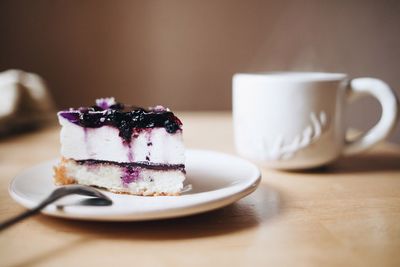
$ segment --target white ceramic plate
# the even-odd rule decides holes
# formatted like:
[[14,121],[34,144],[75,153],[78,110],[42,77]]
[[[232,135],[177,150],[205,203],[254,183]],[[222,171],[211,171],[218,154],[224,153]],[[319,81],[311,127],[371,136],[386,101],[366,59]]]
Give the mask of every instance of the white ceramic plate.
[[[55,204],[49,206],[42,212],[53,216],[89,220],[129,221],[150,220],[178,217],[210,211],[230,204],[253,192],[257,187],[261,179],[260,170],[253,164],[240,158],[230,155],[217,152],[202,150],[187,150],[186,157],[187,184],[191,184],[193,189],[179,196],[168,196],[150,197],[134,196],[122,194],[114,194],[106,191],[102,191],[113,200],[113,205],[100,207],[72,205],[82,196],[69,196],[60,200],[56,204],[67,205],[61,210],[56,208]],[[56,159],[33,167],[14,178],[10,186],[9,191],[12,198],[22,205],[29,208],[33,207],[50,194],[56,187],[53,183],[53,166],[58,163]]]

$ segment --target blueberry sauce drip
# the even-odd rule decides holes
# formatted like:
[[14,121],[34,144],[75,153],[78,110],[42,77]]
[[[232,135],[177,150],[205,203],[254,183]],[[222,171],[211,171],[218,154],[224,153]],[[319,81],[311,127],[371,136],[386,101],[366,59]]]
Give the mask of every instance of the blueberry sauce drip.
[[139,168],[155,170],[164,171],[173,170],[177,170],[181,171],[185,174],[185,165],[183,164],[163,164],[157,163],[143,162],[125,163],[110,161],[87,159],[89,160],[79,160],[75,161],[79,164],[92,165],[102,164],[118,166],[122,168]]
[[106,125],[115,127],[119,129],[119,136],[129,143],[133,135],[142,129],[160,127],[165,128],[167,132],[172,134],[181,129],[182,123],[173,113],[166,109],[155,108],[146,110],[146,109],[138,107],[128,106],[120,103],[116,103],[111,105],[107,105],[102,102],[97,105],[89,107],[68,110],[59,112],[59,115],[73,123],[85,128],[98,128]]
[[126,147],[127,147],[128,151],[127,155],[128,157],[129,162],[133,162],[134,160],[132,151],[132,147],[130,142],[123,142]]

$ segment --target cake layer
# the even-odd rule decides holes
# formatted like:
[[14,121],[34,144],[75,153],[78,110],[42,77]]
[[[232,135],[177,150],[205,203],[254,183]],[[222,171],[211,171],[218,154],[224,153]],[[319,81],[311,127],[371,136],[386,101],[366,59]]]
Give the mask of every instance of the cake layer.
[[184,147],[182,139],[182,131],[178,130],[173,133],[168,133],[166,129],[161,127],[153,128],[133,129],[132,137],[129,141],[121,137],[119,129],[112,126],[105,125],[97,128],[87,128],[73,123],[61,116],[58,116],[60,124],[62,125],[61,134],[61,155],[65,158],[77,160],[85,160],[89,159],[118,162],[122,163],[139,162],[149,162],[159,164],[184,164]]
[[131,164],[120,165],[109,163],[79,162],[73,160],[63,159],[61,163],[55,169],[55,180],[56,184],[61,185],[76,183],[85,185],[101,187],[113,192],[120,193],[125,193],[137,195],[177,195],[183,190],[183,182],[185,178],[183,169],[167,166],[162,170],[148,168]]

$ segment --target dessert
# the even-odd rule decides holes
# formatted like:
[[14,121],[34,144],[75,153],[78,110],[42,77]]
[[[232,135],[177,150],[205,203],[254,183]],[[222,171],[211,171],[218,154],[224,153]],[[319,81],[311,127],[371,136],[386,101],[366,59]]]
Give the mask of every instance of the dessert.
[[182,138],[182,123],[170,110],[160,106],[147,109],[129,106],[115,102],[114,98],[96,99],[96,105],[87,108],[71,109],[58,112],[58,119],[62,127],[60,136],[62,161],[55,168],[55,184],[62,185],[76,183],[104,188],[112,192],[139,195],[178,195],[183,188],[183,181],[185,180],[184,149]]

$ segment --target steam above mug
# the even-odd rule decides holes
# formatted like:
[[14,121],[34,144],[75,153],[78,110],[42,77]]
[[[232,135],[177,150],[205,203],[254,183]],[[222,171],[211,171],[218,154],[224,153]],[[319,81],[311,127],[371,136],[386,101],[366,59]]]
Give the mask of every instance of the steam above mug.
[[[298,72],[273,72],[271,73],[235,74],[233,78],[233,110],[235,145],[239,154],[273,168],[284,169],[304,169],[317,167],[332,162],[340,156],[362,152],[383,140],[388,136],[396,124],[398,113],[398,102],[394,93],[387,84],[380,80],[372,78],[363,78],[349,79],[346,74],[338,73]],[[380,120],[373,128],[357,139],[353,140],[346,140],[346,134],[344,113],[350,102],[363,94],[369,94],[377,98],[382,107],[382,114]]]

